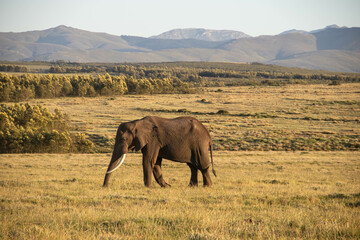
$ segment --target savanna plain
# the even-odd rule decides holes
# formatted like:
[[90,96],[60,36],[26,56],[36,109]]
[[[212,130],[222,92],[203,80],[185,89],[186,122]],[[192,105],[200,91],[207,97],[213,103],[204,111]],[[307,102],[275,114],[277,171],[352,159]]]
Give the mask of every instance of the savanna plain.
[[209,188],[189,187],[190,170],[186,165],[163,160],[163,176],[172,187],[163,189],[154,182],[151,188],[144,188],[142,177],[141,153],[130,153],[122,166],[112,175],[109,188],[102,188],[103,178],[111,157],[110,152],[87,154],[0,154],[0,239],[360,239],[360,169],[359,138],[360,104],[358,83],[345,83],[339,85],[317,84],[270,86],[209,87],[200,92],[189,94],[127,95],[112,97],[68,97],[52,99],[32,99],[27,102],[31,105],[41,104],[52,111],[57,108],[68,115],[74,131],[84,132],[99,146],[108,142],[112,143],[119,123],[151,115],[170,118],[186,115],[198,118],[209,130],[214,142],[214,161],[217,177],[212,176],[213,186]]

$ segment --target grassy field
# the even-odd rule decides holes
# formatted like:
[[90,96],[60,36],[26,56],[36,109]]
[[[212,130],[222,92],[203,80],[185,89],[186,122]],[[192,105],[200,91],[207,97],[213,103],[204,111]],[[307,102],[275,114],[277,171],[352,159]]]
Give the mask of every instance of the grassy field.
[[[98,144],[102,146],[106,152],[110,152],[117,127],[122,122],[141,118],[150,115],[154,115],[171,118],[186,115],[190,115],[200,119],[209,130],[213,139],[216,150],[300,150],[304,151],[313,150],[360,150],[360,101],[359,94],[360,84],[354,83],[336,86],[322,85],[290,85],[275,87],[229,87],[217,88],[206,88],[204,92],[198,94],[146,95],[128,95],[116,97],[76,98],[68,98],[31,100],[29,104],[41,104],[53,111],[56,107],[65,113],[69,114],[71,123],[76,131],[83,131]],[[230,114],[214,114],[223,109]]]
[[121,168],[113,174],[109,188],[104,190],[101,186],[106,169],[111,154],[75,154],[53,155],[49,154],[35,155],[0,155],[0,239],[179,239],[239,239],[243,238],[260,239],[360,239],[360,153],[352,152],[225,152],[217,151],[214,157],[218,177],[213,179],[215,185],[211,188],[188,188],[190,171],[186,165],[165,161],[163,165],[164,177],[173,187],[164,189],[156,185],[148,190],[142,186],[141,154],[130,154]]
[[[359,95],[360,83],[331,86],[326,84],[310,85],[205,88],[203,92],[195,94],[151,95],[129,95],[114,97],[40,99],[29,100],[30,104],[41,104],[52,111],[56,108],[67,114],[74,131],[84,132],[97,146],[96,151],[106,153],[98,154],[44,154],[0,155],[0,239],[223,239],[295,239],[360,239],[360,163],[359,142],[360,102]],[[117,127],[122,122],[141,118],[148,115],[171,117],[187,115],[199,118],[209,130],[215,145],[214,163],[219,177],[213,177],[214,186],[210,188],[187,188],[191,173],[186,165],[164,161],[163,166],[164,177],[173,187],[164,189],[155,184],[149,190],[143,186],[142,177],[141,155],[137,153],[129,154],[123,166],[113,174],[109,189],[101,188]],[[287,150],[283,151],[262,151],[258,150]]]

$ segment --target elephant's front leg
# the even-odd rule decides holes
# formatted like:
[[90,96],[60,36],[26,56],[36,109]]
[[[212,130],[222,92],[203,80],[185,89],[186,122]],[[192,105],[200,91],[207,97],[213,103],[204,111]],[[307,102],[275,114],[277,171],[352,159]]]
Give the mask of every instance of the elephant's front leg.
[[160,157],[158,157],[154,167],[153,170],[153,174],[158,184],[162,187],[167,187],[172,185],[167,184],[163,178],[163,177],[161,169],[162,158]]
[[143,167],[144,183],[146,187],[150,187],[152,183],[152,173],[154,170],[154,166],[159,152],[159,148],[152,148],[148,146],[147,146],[142,149],[143,157]]

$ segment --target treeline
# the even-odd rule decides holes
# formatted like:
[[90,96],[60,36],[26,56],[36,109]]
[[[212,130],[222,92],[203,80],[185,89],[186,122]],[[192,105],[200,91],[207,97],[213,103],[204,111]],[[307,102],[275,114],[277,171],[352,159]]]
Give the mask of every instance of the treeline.
[[186,82],[200,82],[202,78],[195,69],[188,68],[184,69],[172,68],[173,69],[163,68],[151,67],[131,65],[123,64],[125,65],[105,66],[80,65],[70,66],[62,66],[58,65],[50,67],[49,73],[101,73],[105,74],[108,73],[112,75],[120,75],[137,79],[147,78],[158,79],[170,78],[176,80],[180,80]]
[[331,83],[332,81],[345,82],[360,82],[360,74],[334,73],[322,71],[300,70],[292,71],[284,71],[287,69],[282,67],[255,63],[251,64],[199,63],[166,63],[160,64],[126,64],[116,65],[112,64],[99,66],[93,65],[69,65],[63,64],[50,67],[50,73],[97,73],[101,72],[119,75],[124,75],[128,77],[133,77],[137,79],[142,78],[167,78],[178,79],[184,82],[192,82],[200,84],[204,86],[212,86],[216,84],[225,84],[230,86],[239,85],[272,85],[295,84],[320,83]]
[[128,77],[123,75],[119,76],[111,76],[108,74],[99,75],[95,76],[91,75],[56,75],[50,74],[42,75],[30,74],[16,75],[0,74],[0,101],[21,101],[36,98],[51,98],[71,96],[80,97],[87,97],[104,96],[130,94],[144,94],[167,93],[189,93],[195,91],[191,84],[183,82],[179,79],[175,80],[168,78],[159,79],[147,78],[136,79],[132,77]]
[[57,109],[56,108],[54,113],[50,113],[47,108],[42,107],[41,105],[31,106],[28,104],[16,104],[12,106],[7,106],[1,103],[0,108],[0,153],[57,153],[80,152],[93,152],[94,145],[90,140],[86,139],[85,135],[81,133],[74,134],[70,133],[70,128],[67,116]]
[[83,66],[65,67],[62,67],[58,65],[54,66],[51,66],[49,69],[49,73],[101,73],[106,72],[106,68],[102,67],[90,66],[87,65]]
[[29,72],[29,69],[28,68],[24,66],[12,65],[0,65],[0,72],[20,72],[25,73]]
[[[115,64],[111,63],[103,64],[70,63],[58,61],[53,63],[43,63],[41,69],[45,69],[43,64],[49,64],[49,74],[43,75],[26,74],[20,76],[15,74],[8,76],[0,75],[0,101],[19,101],[31,98],[48,98],[66,96],[91,96],[133,94],[181,93],[192,92],[199,87],[242,86],[274,86],[292,84],[325,84],[336,85],[344,83],[360,82],[360,74],[350,73],[334,73],[330,72],[288,68],[277,66],[260,64],[210,63],[187,62],[181,63],[161,63]],[[21,71],[20,66],[12,65],[3,65],[7,68],[13,68]],[[47,92],[42,91],[49,88]],[[24,68],[24,72],[29,71]]]
[[344,74],[316,74],[302,73],[278,72],[272,71],[274,72],[258,72],[248,71],[240,72],[228,70],[228,71],[220,69],[215,69],[211,70],[205,70],[198,73],[202,77],[209,77],[232,78],[245,78],[252,79],[250,78],[281,79],[291,79],[314,80],[337,80],[351,82],[355,82],[360,80],[360,76],[352,76]]

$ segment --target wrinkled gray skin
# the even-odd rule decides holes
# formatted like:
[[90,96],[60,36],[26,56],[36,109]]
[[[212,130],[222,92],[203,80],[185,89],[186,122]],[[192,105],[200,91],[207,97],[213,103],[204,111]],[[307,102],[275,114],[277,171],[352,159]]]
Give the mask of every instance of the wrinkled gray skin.
[[[212,142],[208,131],[197,119],[190,117],[181,117],[173,119],[167,119],[153,116],[149,116],[142,119],[124,123],[120,125],[117,132],[115,144],[111,160],[102,186],[107,187],[109,183],[109,178],[124,154],[128,153],[129,150],[141,151],[143,155],[143,167],[144,183],[146,187],[151,187],[152,175],[154,175],[156,182],[162,187],[170,186],[163,178],[161,167],[162,160],[163,158],[177,162],[187,163],[191,170],[190,186],[198,186],[198,170],[202,173],[204,186],[211,186],[212,182],[210,177],[209,170],[210,164],[208,151],[210,146],[211,162],[213,166],[212,155]],[[212,165],[214,175],[216,175]]]

